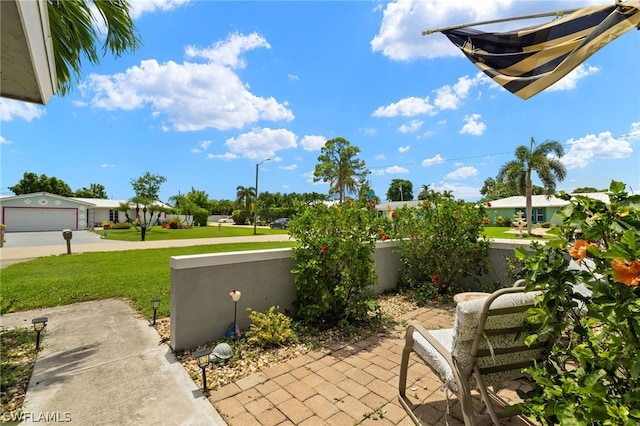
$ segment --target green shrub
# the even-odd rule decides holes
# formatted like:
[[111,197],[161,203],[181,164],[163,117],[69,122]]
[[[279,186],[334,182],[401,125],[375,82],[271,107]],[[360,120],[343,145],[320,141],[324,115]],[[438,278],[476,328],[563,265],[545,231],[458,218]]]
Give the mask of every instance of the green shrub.
[[512,222],[510,218],[506,218],[499,215],[497,217],[496,215],[495,221],[496,225],[500,227],[510,227]]
[[132,225],[130,223],[126,222],[120,222],[111,225],[111,229],[130,229]]
[[291,318],[280,312],[274,312],[277,307],[271,306],[266,313],[259,312],[246,309],[250,311],[249,317],[251,322],[247,336],[247,341],[252,344],[264,348],[284,345],[289,343],[293,343],[297,341],[297,337],[291,326]]
[[235,223],[235,224],[242,225],[246,224],[249,214],[250,213],[245,210],[234,210],[232,214],[232,217]]
[[547,228],[547,229],[551,227],[551,226],[550,222],[547,221],[540,224],[542,225],[539,225],[543,228]]
[[[557,237],[543,245],[533,243],[531,255],[525,248],[516,250],[516,254],[524,264],[527,290],[540,286],[543,292],[529,318],[531,323],[538,327],[537,334],[563,335],[567,338],[557,339],[546,362],[525,370],[535,383],[534,389],[526,394],[522,393],[524,413],[544,424],[599,425],[640,425],[640,195],[628,195],[624,190],[626,185],[612,181],[608,203],[582,196],[571,197],[561,194],[570,204],[561,209],[563,224],[548,231]],[[568,237],[576,227],[582,231],[581,238],[571,244]],[[592,293],[586,296],[574,291],[574,286],[567,283],[583,286]],[[568,269],[570,257],[582,267]],[[536,341],[537,335],[532,333],[527,339],[527,343]]]
[[392,214],[393,227],[391,233],[392,237],[397,240],[401,260],[404,266],[401,272],[401,284],[411,289],[423,292],[426,299],[437,295],[447,295],[460,289],[455,287],[455,279],[459,276],[478,278],[488,271],[488,253],[489,241],[481,235],[484,228],[484,208],[457,200],[448,195],[431,192],[429,198],[417,207],[403,207]]
[[300,244],[292,250],[292,256],[296,264],[293,270],[297,297],[295,303],[296,313],[303,322],[329,326],[366,321],[379,317],[377,303],[372,303],[371,287],[377,283],[374,261],[374,254],[378,227],[375,213],[350,202],[329,207],[323,204],[318,204],[301,209],[287,225],[292,237]]

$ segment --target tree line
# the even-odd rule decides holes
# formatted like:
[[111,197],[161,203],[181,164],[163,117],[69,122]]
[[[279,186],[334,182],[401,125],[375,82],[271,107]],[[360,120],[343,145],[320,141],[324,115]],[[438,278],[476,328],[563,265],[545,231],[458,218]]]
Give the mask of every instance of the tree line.
[[[330,184],[327,195],[317,193],[287,194],[264,191],[257,195],[255,187],[237,186],[235,200],[211,200],[206,192],[193,188],[184,195],[180,193],[169,198],[177,213],[198,218],[195,222],[206,223],[206,217],[210,214],[229,215],[240,209],[246,217],[255,212],[268,217],[273,209],[280,209],[284,212],[292,211],[296,203],[313,203],[336,199],[339,203],[349,199],[364,204],[380,204],[380,199],[373,190],[367,176],[370,172],[363,161],[358,156],[361,150],[342,137],[327,141],[322,148],[314,172],[314,182],[322,181]],[[532,211],[531,199],[534,194],[554,195],[557,183],[565,178],[566,170],[560,159],[565,152],[560,142],[549,140],[537,144],[532,136],[529,145],[518,146],[515,151],[515,159],[509,161],[500,168],[496,178],[487,178],[480,191],[483,196],[482,202],[518,195],[526,195],[526,217],[531,217]],[[103,185],[94,183],[74,191],[63,181],[55,177],[26,172],[21,180],[9,189],[16,194],[44,192],[73,197],[90,198],[108,198]],[[146,172],[142,177],[130,180],[135,195],[129,201],[150,210],[157,204],[161,185],[166,181],[166,177]],[[393,179],[386,194],[387,201],[406,201],[414,199],[414,190],[412,182],[404,179]],[[427,185],[423,185],[417,196],[418,200],[429,200],[435,192]],[[533,185],[532,173],[537,175],[543,186]],[[528,230],[531,234],[531,222],[528,220]],[[591,190],[595,188],[581,188],[581,190]]]

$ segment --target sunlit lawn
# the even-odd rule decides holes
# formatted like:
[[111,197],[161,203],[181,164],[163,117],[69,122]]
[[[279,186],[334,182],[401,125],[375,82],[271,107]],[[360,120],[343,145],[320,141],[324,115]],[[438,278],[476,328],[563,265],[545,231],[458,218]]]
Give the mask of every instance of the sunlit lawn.
[[[516,239],[520,238],[516,228],[512,227],[484,227],[484,233],[488,239],[492,239],[496,238],[501,239]],[[526,228],[523,228],[523,239],[545,239],[554,238],[551,234],[540,236],[536,235],[532,237],[527,235]],[[513,231],[517,231],[514,233]]]
[[2,313],[63,305],[84,301],[117,297],[129,299],[135,308],[148,316],[152,313],[149,302],[150,298],[159,297],[162,301],[158,313],[159,317],[168,316],[170,308],[170,257],[173,256],[293,247],[296,242],[259,242],[218,244],[154,249],[102,252],[90,252],[72,255],[52,256],[35,259],[28,262],[11,265],[1,270],[2,288],[0,307]]
[[[160,226],[154,226],[147,231],[145,241],[153,241],[183,239],[216,238],[251,236],[253,235],[253,226],[245,225],[241,226],[230,224],[225,224],[221,226],[194,227],[183,229],[175,229],[163,228]],[[94,232],[109,240],[132,241],[141,241],[140,231],[133,228],[125,229],[96,230]],[[256,229],[258,235],[288,234],[288,230],[271,229],[267,227],[259,226]]]

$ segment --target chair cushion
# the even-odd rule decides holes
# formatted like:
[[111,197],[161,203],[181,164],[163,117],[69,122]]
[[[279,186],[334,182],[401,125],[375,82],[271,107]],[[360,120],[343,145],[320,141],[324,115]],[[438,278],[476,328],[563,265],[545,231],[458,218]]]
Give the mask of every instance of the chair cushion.
[[[451,367],[443,356],[418,332],[414,330],[413,335],[414,342],[413,349],[425,362],[447,387],[456,392],[457,388]],[[453,329],[440,329],[438,330],[429,330],[428,333],[446,349],[451,353],[453,342]]]
[[[486,299],[476,299],[457,304],[456,320],[454,324],[452,353],[463,369],[467,367],[470,361],[471,347],[478,328],[478,323]],[[479,350],[486,349],[493,351],[499,348],[506,348],[523,346],[528,333],[521,332],[517,333],[506,333],[495,336],[484,336],[479,343]],[[496,366],[535,359],[540,352],[539,348],[528,351],[496,355],[477,359],[476,363],[480,368]],[[519,293],[503,294],[493,301],[491,309],[506,308],[530,304],[534,303],[535,298],[540,292]],[[484,330],[507,328],[516,326],[523,323],[527,313],[527,311],[505,315],[490,316],[485,323]],[[519,370],[512,370],[502,372],[483,375],[484,383],[488,386],[523,376]],[[470,376],[469,381],[470,386],[475,387],[475,380]]]

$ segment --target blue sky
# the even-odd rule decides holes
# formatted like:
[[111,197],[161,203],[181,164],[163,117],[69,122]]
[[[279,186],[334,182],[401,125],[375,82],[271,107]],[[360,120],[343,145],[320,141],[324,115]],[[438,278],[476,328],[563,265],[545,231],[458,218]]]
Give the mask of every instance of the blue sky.
[[[55,96],[45,107],[1,99],[1,195],[13,194],[6,188],[17,183],[25,172],[55,176],[76,189],[95,183],[103,184],[110,198],[123,200],[134,196],[130,182],[148,171],[168,178],[160,193],[162,201],[193,188],[205,191],[211,199],[235,199],[236,186],[255,186],[255,164],[271,158],[260,166],[260,192],[328,192],[328,184],[311,182],[320,149],[329,138],[344,137],[360,149],[375,193],[383,199],[393,178],[411,180],[416,196],[422,185],[453,192],[456,197],[475,201],[486,177],[495,177],[501,165],[512,159],[516,146],[549,139],[563,143],[568,176],[557,188],[569,191],[579,186],[607,187],[612,179],[626,182],[636,193],[640,188],[640,31],[631,31],[609,44],[556,85],[526,101],[502,89],[478,71],[441,33],[422,37],[421,31],[435,27],[604,3],[587,1],[440,1],[434,0],[377,2],[357,1],[276,2],[132,0],[132,14],[144,44],[137,52],[120,58],[104,57],[99,66],[84,65],[81,83],[67,97]],[[533,24],[533,20],[481,27],[485,31],[511,29]]]

